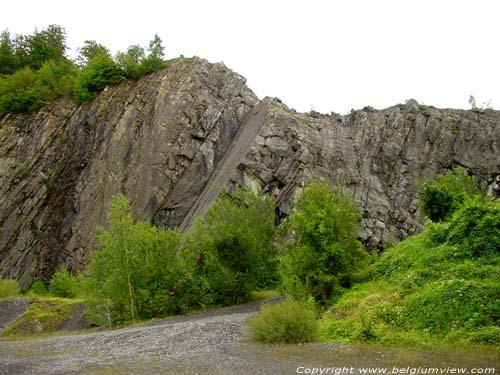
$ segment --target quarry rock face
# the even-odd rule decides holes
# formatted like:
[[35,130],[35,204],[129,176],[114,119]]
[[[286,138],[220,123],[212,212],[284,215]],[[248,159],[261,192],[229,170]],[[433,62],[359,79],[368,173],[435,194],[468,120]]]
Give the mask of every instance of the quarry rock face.
[[290,213],[290,203],[303,186],[314,177],[345,187],[359,204],[362,221],[359,236],[369,248],[380,248],[422,230],[417,193],[420,180],[457,166],[463,166],[481,182],[490,183],[500,171],[500,112],[487,109],[482,111],[444,110],[421,106],[414,100],[379,111],[368,107],[345,115],[294,112],[277,99],[266,98],[260,101],[245,83],[245,79],[224,66],[195,58],[171,60],[165,70],[107,88],[93,101],[77,107],[70,99],[62,99],[48,105],[35,114],[6,115],[0,121],[0,277],[17,278],[25,288],[35,279],[47,280],[62,264],[73,270],[81,270],[88,260],[89,252],[95,248],[96,227],[106,225],[106,213],[110,198],[121,191],[131,200],[134,218],[151,221],[155,224],[187,230],[196,218],[205,212],[221,190],[238,184],[269,193],[275,199],[277,217],[283,217]]

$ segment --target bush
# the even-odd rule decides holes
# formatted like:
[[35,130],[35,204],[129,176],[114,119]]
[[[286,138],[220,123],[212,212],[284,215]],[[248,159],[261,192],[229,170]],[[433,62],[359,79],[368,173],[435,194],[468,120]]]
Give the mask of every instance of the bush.
[[74,82],[77,72],[76,66],[68,60],[62,60],[56,61],[50,60],[43,64],[43,65],[36,73],[27,67],[17,71],[13,74],[0,79],[0,116],[6,113],[11,112],[33,111],[37,110],[45,104],[61,96],[71,94]]
[[342,191],[340,187],[333,188],[316,180],[303,190],[294,206],[286,227],[289,237],[294,239],[291,249],[284,256],[281,269],[282,280],[285,291],[298,298],[305,298],[309,295],[313,296],[317,302],[324,304],[332,297],[339,294],[344,287],[349,287],[353,273],[359,269],[368,257],[357,237],[359,217],[355,203],[349,195]]
[[250,318],[248,323],[251,330],[257,339],[270,343],[299,343],[311,341],[315,339],[317,332],[317,324],[314,310],[302,303],[292,299],[288,299],[283,302],[275,305],[271,304],[264,304],[260,312]]
[[30,290],[29,288],[29,293],[32,294],[42,296],[47,295],[48,293],[47,289],[45,287],[44,283],[40,280],[35,280],[31,286]]
[[197,278],[208,285],[213,298],[214,303],[225,305],[243,302],[249,300],[251,291],[257,289],[275,285],[277,281],[276,264],[277,251],[272,242],[275,230],[274,223],[274,204],[268,196],[259,197],[247,189],[240,189],[231,194],[223,193],[208,211],[205,216],[197,222],[186,245],[186,250],[195,265]]
[[99,54],[91,59],[85,67],[80,72],[76,80],[73,92],[75,101],[80,104],[93,99],[96,93],[110,84],[116,84],[125,79],[124,73],[117,65],[109,55],[105,54]]
[[17,281],[16,280],[8,279],[0,279],[0,298],[6,298],[19,296],[21,293],[21,289]]
[[78,287],[76,279],[72,276],[66,268],[60,268],[52,277],[50,282],[50,286],[49,290],[51,295],[55,297],[69,298],[73,298],[77,297],[78,291]]
[[480,190],[477,184],[473,178],[467,175],[466,171],[459,167],[445,174],[436,176],[433,180],[428,180],[423,182],[421,188],[420,206],[421,212],[431,220],[436,222],[448,220],[453,214],[460,207],[467,197],[472,197],[480,194]]
[[27,67],[17,71],[13,74],[0,79],[0,116],[10,112],[19,112],[26,111],[36,106],[38,101],[33,90],[33,86],[35,78],[35,73],[29,68]]
[[474,257],[478,257],[490,255],[500,255],[500,205],[499,201],[483,201],[479,199],[472,199],[467,201],[461,209],[457,211],[450,221],[447,239],[448,244],[459,245],[465,251]]

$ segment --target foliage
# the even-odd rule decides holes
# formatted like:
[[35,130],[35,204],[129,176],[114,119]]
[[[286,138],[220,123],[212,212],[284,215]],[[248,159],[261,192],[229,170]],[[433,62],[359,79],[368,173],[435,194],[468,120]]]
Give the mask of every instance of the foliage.
[[117,64],[124,71],[127,78],[133,78],[135,79],[165,67],[165,64],[163,60],[164,56],[164,50],[161,40],[157,34],[149,44],[148,53],[147,57],[143,47],[139,45],[133,45],[129,46],[126,53],[119,52],[116,57]]
[[98,56],[103,55],[111,56],[109,50],[104,46],[100,44],[93,40],[85,40],[84,45],[78,49],[79,54],[76,60],[78,66],[83,67],[87,65],[92,59]]
[[66,43],[66,36],[65,29],[57,25],[50,25],[42,31],[35,31],[34,34],[25,36],[21,35],[16,35],[13,39],[7,29],[0,35],[0,75],[5,74],[11,74],[20,69],[27,67],[35,71],[39,69],[44,63],[50,60],[59,61],[66,60],[65,52],[67,48]]
[[93,252],[82,282],[87,296],[88,315],[95,323],[132,321],[175,313],[181,313],[194,308],[204,301],[191,277],[188,265],[179,253],[181,234],[176,230],[165,230],[157,228],[146,222],[133,222],[128,201],[123,195],[118,195],[111,202],[108,217],[108,228],[100,229],[98,237],[99,250]]
[[314,180],[311,184],[304,188],[297,201],[286,225],[286,231],[289,237],[294,237],[292,249],[287,251],[282,261],[281,274],[285,291],[298,298],[306,298],[311,294],[317,302],[324,304],[331,298],[341,293],[342,288],[350,286],[352,275],[363,263],[367,259],[367,255],[357,237],[359,218],[356,205],[350,196],[338,187],[332,188],[324,183]]
[[93,99],[97,92],[101,90],[110,84],[116,84],[125,79],[123,71],[116,64],[111,57],[105,54],[101,54],[92,58],[84,68],[80,72],[76,80],[74,88],[74,95],[75,101],[79,104]]
[[449,219],[453,214],[462,204],[467,197],[477,196],[481,193],[477,184],[473,178],[467,175],[467,172],[461,168],[457,168],[442,175],[437,175],[434,180],[428,180],[424,181],[421,187],[421,195],[420,199],[421,205],[421,212],[431,220],[436,222]]
[[35,280],[31,286],[29,290],[29,294],[33,295],[44,296],[48,294],[48,292],[44,284],[41,280]]
[[374,340],[384,343],[426,344],[432,342],[500,344],[500,333],[498,329],[500,322],[500,280],[497,275],[500,264],[499,227],[497,223],[500,204],[476,198],[465,200],[463,208],[456,210],[449,222],[430,224],[422,234],[411,238],[384,252],[378,261],[370,267],[368,282],[356,285],[339,298],[320,323],[320,337],[330,341],[366,341],[359,333],[363,324]]
[[9,31],[5,29],[0,35],[0,76],[14,73],[17,68],[16,63],[14,52],[14,46]]
[[47,60],[41,67],[36,74],[35,79],[35,90],[42,91],[40,96],[43,97],[44,104],[60,96],[70,96],[72,93],[73,85],[78,73],[77,68],[74,63],[68,60],[63,60],[59,61],[53,60]]
[[55,297],[69,298],[73,298],[77,297],[78,293],[78,287],[77,283],[76,278],[72,276],[66,268],[61,268],[53,275],[50,282],[50,286],[49,290],[51,295]]
[[36,107],[38,101],[32,88],[35,80],[35,73],[28,67],[26,67],[17,71],[13,74],[0,79],[0,116],[1,116],[9,112],[19,112],[32,109]]
[[54,332],[63,326],[65,322],[71,319],[73,310],[82,304],[77,300],[68,300],[60,298],[29,298],[29,305],[22,315],[2,331],[2,336],[30,336],[34,334]]
[[156,35],[150,43],[147,57],[143,47],[136,45],[130,46],[126,53],[119,53],[114,61],[106,47],[92,40],[86,40],[80,50],[76,60],[77,65],[66,57],[66,30],[58,25],[52,25],[31,35],[18,35],[12,36],[7,29],[0,34],[0,115],[28,111],[35,111],[47,103],[61,96],[73,94],[77,104],[92,100],[98,92],[108,85],[117,83],[126,78],[137,78],[165,67],[162,40]]
[[13,74],[0,79],[0,116],[9,112],[35,111],[45,104],[60,96],[68,95],[72,92],[73,83],[77,73],[76,68],[73,63],[67,60],[49,60],[43,64],[41,68],[36,72],[27,67],[18,70]]
[[272,343],[299,343],[311,341],[315,339],[317,331],[317,324],[315,316],[315,311],[302,302],[291,299],[288,299],[278,304],[264,304],[259,313],[251,317],[248,322],[250,328],[256,338],[262,341]]
[[500,206],[497,201],[488,201],[484,202],[479,199],[472,199],[465,202],[463,206],[450,220],[447,241],[450,244],[460,246],[462,250],[470,254],[474,257],[479,257],[485,255],[500,255]]
[[231,194],[223,193],[212,206],[203,218],[197,222],[186,244],[186,252],[195,265],[195,274],[202,284],[208,285],[214,303],[223,305],[247,301],[252,290],[271,286],[277,282],[276,265],[276,257],[277,251],[272,242],[274,235],[274,204],[268,196],[258,196],[246,189],[240,189]]
[[16,280],[6,279],[0,279],[0,298],[6,298],[19,296],[21,293],[21,289],[17,281]]

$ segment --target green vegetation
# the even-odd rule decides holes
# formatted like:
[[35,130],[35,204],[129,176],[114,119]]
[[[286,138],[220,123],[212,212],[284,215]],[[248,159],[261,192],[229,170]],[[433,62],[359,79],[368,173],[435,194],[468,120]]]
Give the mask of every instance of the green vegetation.
[[30,304],[23,314],[4,330],[2,336],[31,336],[36,334],[53,332],[62,327],[64,323],[71,319],[73,310],[79,306],[81,302],[75,299],[71,300],[59,298],[29,298]]
[[[487,200],[476,195],[476,190],[472,188],[473,194],[469,196],[471,184],[462,184],[466,191],[461,193],[451,187],[452,197],[462,199],[461,209],[453,204],[446,205],[449,209],[443,217],[450,217],[444,222],[429,224],[423,233],[413,237],[388,250],[368,269],[365,280],[341,296],[323,316],[319,330],[321,338],[330,341],[374,341],[390,344],[460,343],[465,344],[478,343],[500,345],[500,282],[498,270],[500,266],[500,244],[497,236],[500,225],[500,202]],[[461,175],[460,170],[438,178],[423,186],[440,185],[444,179],[449,179],[451,186],[457,182],[453,176]]]
[[463,203],[469,197],[479,196],[481,192],[476,182],[472,177],[468,176],[464,169],[458,168],[441,175],[438,175],[433,181],[424,181],[421,188],[420,207],[422,213],[431,220],[436,222],[449,219],[453,214]]
[[0,279],[0,298],[6,298],[19,296],[21,293],[21,289],[17,281],[16,280],[6,279]]
[[325,184],[315,180],[302,191],[284,228],[287,238],[292,238],[288,245],[282,260],[281,269],[281,274],[284,290],[289,294],[297,298],[304,300],[311,296],[323,306],[343,292],[343,289],[351,286],[353,275],[367,261],[367,255],[357,237],[357,232],[360,218],[355,204],[351,197],[339,187],[332,188]]
[[109,211],[108,228],[100,230],[98,238],[99,250],[92,253],[90,262],[85,272],[82,283],[86,295],[89,320],[100,324],[130,322],[200,309],[210,305],[226,305],[251,300],[251,291],[272,285],[276,280],[274,248],[270,244],[274,230],[273,206],[269,198],[260,198],[245,190],[240,190],[231,195],[223,194],[198,223],[191,234],[182,241],[180,231],[159,229],[146,222],[133,222],[128,201],[122,194],[114,198]]
[[[56,272],[51,279],[50,284],[50,295],[55,297],[68,298],[73,298],[77,297],[78,293],[78,287],[77,280],[70,274],[66,268],[62,268]],[[42,288],[36,287],[40,290]]]
[[28,292],[29,295],[45,296],[49,293],[48,292],[45,286],[41,280],[35,280],[31,286]]
[[250,300],[250,291],[275,285],[277,281],[276,266],[277,249],[272,244],[275,229],[274,224],[274,206],[272,201],[268,196],[260,197],[247,190],[241,189],[231,194],[222,194],[202,219],[197,222],[189,238],[186,242],[186,252],[194,264],[195,278],[209,289],[211,302],[220,305],[226,305],[244,302]]
[[[431,219],[422,233],[384,251],[383,255],[368,257],[357,238],[359,218],[356,205],[346,192],[315,180],[300,192],[289,217],[276,229],[274,218],[274,207],[270,198],[242,189],[222,194],[204,217],[199,219],[191,231],[183,236],[179,231],[156,228],[148,222],[133,222],[129,203],[123,195],[116,196],[110,204],[107,227],[99,230],[98,245],[83,276],[76,281],[65,268],[57,272],[50,283],[50,295],[75,296],[77,288],[83,292],[88,320],[97,324],[120,324],[218,306],[244,302],[277,294],[267,290],[278,287],[288,295],[283,303],[264,304],[261,311],[249,320],[249,327],[257,339],[267,342],[296,343],[318,338],[328,341],[381,343],[391,345],[425,346],[446,343],[462,345],[500,345],[500,202],[486,198],[473,179],[462,170],[455,170],[422,184],[422,210]],[[55,326],[44,314],[46,309],[64,317],[68,314],[65,308],[57,305],[30,307],[28,323],[15,323],[29,330]],[[0,281],[0,296],[19,294],[19,287],[10,279]],[[31,289],[44,293],[43,284]]]
[[165,230],[156,228],[146,222],[133,222],[129,203],[123,195],[119,195],[114,198],[110,207],[108,219],[109,227],[105,229],[101,228],[98,237],[99,251],[92,252],[90,262],[83,277],[83,285],[86,293],[89,319],[98,323],[131,321],[187,311],[197,300],[197,294],[190,288],[191,282],[189,273],[185,272],[185,262],[180,258],[179,247],[181,236],[177,230]]
[[316,314],[313,308],[304,303],[292,299],[288,299],[278,304],[264,304],[260,312],[249,319],[249,326],[256,338],[262,341],[272,343],[299,343],[311,341],[315,339],[317,331],[317,327]]
[[124,73],[113,60],[109,55],[102,54],[96,56],[90,60],[86,66],[82,68],[75,83],[74,90],[74,95],[75,101],[79,104],[90,100],[94,98],[96,93],[105,88],[109,84],[116,84],[125,79]]
[[28,111],[35,111],[47,103],[61,96],[74,96],[75,101],[79,104],[94,98],[96,93],[109,85],[115,84],[126,78],[137,78],[165,67],[163,43],[157,34],[150,43],[147,56],[142,46],[130,46],[126,53],[119,52],[113,60],[108,49],[94,41],[87,41],[79,50],[79,55],[75,62],[66,57],[66,34],[64,29],[56,25],[50,25],[46,29],[28,36],[20,35],[11,36],[7,30],[0,34],[0,115]]

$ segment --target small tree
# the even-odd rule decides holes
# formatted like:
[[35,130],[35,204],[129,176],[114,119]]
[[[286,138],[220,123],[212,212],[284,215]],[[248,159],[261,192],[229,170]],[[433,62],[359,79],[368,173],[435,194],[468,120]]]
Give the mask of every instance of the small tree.
[[281,269],[284,290],[298,298],[304,299],[311,295],[320,303],[325,303],[332,297],[338,293],[340,288],[349,286],[351,276],[365,259],[367,255],[358,239],[357,233],[360,218],[357,212],[357,207],[352,198],[339,187],[332,187],[315,179],[311,184],[304,188],[294,206],[288,221],[285,225],[287,236],[293,239],[293,243],[284,256]]
[[87,305],[91,320],[99,323],[108,322],[132,321],[186,311],[196,306],[200,299],[196,286],[192,285],[190,270],[179,254],[181,234],[176,230],[165,230],[154,227],[148,222],[133,222],[129,202],[123,195],[117,195],[111,202],[108,214],[108,227],[100,229],[97,239],[99,250],[92,252],[90,262],[84,274],[83,284],[87,298]]
[[268,196],[258,196],[246,189],[240,189],[231,194],[223,193],[217,200],[202,219],[197,222],[189,238],[186,246],[194,260],[197,278],[207,284],[216,304],[230,304],[246,301],[249,297],[251,291],[260,288],[269,286],[276,282],[276,249],[272,242],[274,235],[274,204]]
[[81,67],[85,66],[94,58],[101,55],[105,55],[110,56],[109,50],[104,46],[100,44],[93,40],[85,40],[83,47],[78,48],[79,54],[76,60],[77,64]]
[[16,60],[14,52],[14,47],[8,30],[4,30],[0,35],[0,76],[8,74],[12,74],[16,69]]

